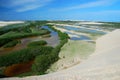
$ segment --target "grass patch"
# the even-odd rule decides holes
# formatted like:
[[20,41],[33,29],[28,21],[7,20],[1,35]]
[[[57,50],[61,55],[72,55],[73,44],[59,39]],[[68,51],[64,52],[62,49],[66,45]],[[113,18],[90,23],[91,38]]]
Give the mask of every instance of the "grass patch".
[[22,43],[21,42],[20,40],[14,40],[10,42],[9,42],[3,46],[4,48],[13,47],[17,45],[18,43]]
[[30,47],[32,48],[27,48],[17,51],[11,52],[11,53],[0,56],[0,67],[7,66],[11,66],[9,65],[16,64],[22,62],[27,62],[35,58],[36,56],[45,54],[45,55],[50,53],[51,52],[53,48],[48,46],[42,47],[44,46],[39,46],[41,47],[34,47],[36,48]]
[[28,44],[27,46],[30,47],[43,46],[47,44],[47,42],[43,40],[39,40],[41,41],[35,41]]
[[89,56],[94,52],[95,48],[95,44],[93,43],[91,43],[83,41],[77,41],[69,40],[61,49],[60,54],[59,52],[59,57],[60,59],[58,61],[51,65],[51,66],[47,71],[47,73],[55,72],[61,70],[66,69],[64,68],[68,68],[77,64],[83,60],[87,58],[89,57],[87,56]]

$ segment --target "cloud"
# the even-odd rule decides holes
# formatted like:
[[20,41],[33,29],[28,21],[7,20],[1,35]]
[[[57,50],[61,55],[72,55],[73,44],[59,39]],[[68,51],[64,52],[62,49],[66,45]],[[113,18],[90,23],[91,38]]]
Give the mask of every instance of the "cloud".
[[53,11],[65,11],[69,10],[80,9],[89,8],[103,6],[108,6],[113,4],[117,2],[119,0],[98,0],[96,1],[90,2],[77,5],[68,7],[66,7],[59,9],[50,9]]
[[34,5],[31,5],[27,6],[29,5],[25,6],[20,7],[22,8],[17,8],[16,11],[18,12],[22,12],[31,10],[39,8],[45,6],[43,5],[36,5],[32,4]]
[[39,8],[45,6],[51,2],[52,1],[54,0],[12,0],[4,1],[6,0],[1,0],[0,2],[0,6],[3,7],[9,8],[15,10],[17,12],[22,12],[31,10]]

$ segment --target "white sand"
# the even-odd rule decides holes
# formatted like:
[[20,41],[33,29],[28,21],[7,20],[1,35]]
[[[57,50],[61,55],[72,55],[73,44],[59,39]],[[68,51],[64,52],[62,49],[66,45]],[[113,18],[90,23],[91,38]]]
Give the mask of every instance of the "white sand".
[[[97,43],[101,43],[102,44],[97,44],[96,47],[96,52],[102,51],[106,50],[110,48],[114,48],[115,46],[113,45],[119,46],[120,44],[120,29],[119,29],[117,30],[116,30],[112,32],[111,32],[108,34],[104,36],[103,36],[96,40]],[[111,38],[111,36],[112,36],[112,37]]]
[[103,24],[105,23],[97,22],[93,22],[89,21],[91,22],[87,21],[85,22],[81,22],[78,24],[97,24],[98,25]]
[[6,26],[12,24],[25,23],[22,21],[0,21],[0,27]]
[[[59,71],[54,73],[38,76],[34,76],[23,78],[10,78],[8,79],[6,78],[2,80],[120,80],[120,44],[119,46],[120,42],[120,30],[116,30],[98,39],[96,45],[96,51],[93,55],[83,62],[77,65],[62,71]],[[113,40],[110,40],[111,39]],[[95,54],[97,55],[94,55]]]

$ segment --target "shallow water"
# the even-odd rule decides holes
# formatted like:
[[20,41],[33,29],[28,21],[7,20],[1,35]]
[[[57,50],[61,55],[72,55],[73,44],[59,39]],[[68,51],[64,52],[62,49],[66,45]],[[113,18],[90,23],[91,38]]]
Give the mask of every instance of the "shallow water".
[[[91,40],[88,36],[82,35],[76,35],[78,36],[80,37],[70,37],[70,40]],[[68,34],[75,35],[77,34],[73,34],[75,33],[65,32]]]
[[[105,32],[96,30],[89,29],[85,27],[75,28],[77,27],[65,26],[56,26],[62,28],[63,28],[69,31],[74,31],[79,32],[86,33],[90,34],[88,33],[93,34],[107,34]],[[84,40],[88,41],[91,40],[88,36],[75,34],[70,32],[66,32],[67,34],[76,35],[79,37],[72,37],[69,39],[74,40]]]
[[64,26],[64,28],[68,30],[72,30],[81,32],[94,33],[101,34],[105,34],[105,32],[101,31],[95,30],[84,28],[77,28],[69,26]]
[[72,37],[69,39],[74,40],[91,40],[89,37],[82,35],[79,37]]

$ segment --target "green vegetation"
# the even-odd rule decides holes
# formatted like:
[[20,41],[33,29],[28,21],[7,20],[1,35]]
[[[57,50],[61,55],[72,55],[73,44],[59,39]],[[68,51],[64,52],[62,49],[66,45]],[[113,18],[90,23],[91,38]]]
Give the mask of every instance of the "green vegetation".
[[32,36],[36,36],[41,35],[48,34],[51,32],[45,29],[41,29],[39,25],[38,26],[38,22],[37,24],[30,22],[32,23],[26,23],[19,25],[21,24],[16,24],[8,26],[7,26],[0,28],[0,47],[11,41],[15,39],[27,37]]
[[30,33],[20,32],[22,33],[16,32],[9,32],[0,36],[0,40],[3,39],[15,39],[27,37],[32,36],[42,35],[50,33],[50,32],[46,30],[42,30],[39,32],[34,33]]
[[53,48],[49,46],[44,46],[46,47],[41,46],[39,47],[34,47],[36,48],[30,47],[32,48],[27,48],[17,51],[11,52],[11,53],[0,56],[0,67],[6,66],[10,66],[10,65],[19,63],[23,62],[27,62],[33,59],[37,56],[39,55],[43,55],[44,53],[44,55],[49,54],[52,50]]
[[112,28],[120,28],[120,23],[118,22],[102,22],[105,24],[101,24],[100,27],[106,27],[109,28],[107,27]]
[[43,40],[39,40],[41,41],[35,41],[28,44],[27,46],[30,47],[43,46],[47,44],[47,42]]
[[0,41],[0,47],[13,40],[9,39],[5,39],[1,38]]
[[36,73],[37,74],[44,74],[46,70],[50,67],[50,65],[57,61],[59,58],[59,56],[58,56],[62,46],[66,43],[67,43],[69,37],[68,36],[66,33],[62,33],[61,31],[57,30],[56,29],[51,26],[53,25],[48,25],[49,27],[58,32],[59,38],[60,36],[60,41],[59,45],[56,46],[52,51],[52,52],[47,55],[41,55],[43,56],[40,55],[36,57],[34,62],[32,66],[32,71]]
[[28,23],[24,23],[20,24],[14,24],[10,25],[0,28],[0,35],[6,33],[10,31],[17,31],[21,32],[22,31],[26,32],[30,32],[29,28],[28,28],[30,24]]
[[[46,70],[50,67],[50,65],[57,61],[59,58],[59,56],[58,56],[62,46],[66,43],[67,43],[69,37],[68,36],[66,33],[62,33],[61,31],[57,30],[56,29],[51,26],[53,25],[48,25],[49,27],[57,32],[58,32],[59,38],[60,36],[60,41],[59,45],[58,45],[54,48],[53,48],[49,46],[45,46],[43,45],[48,44],[44,41],[37,41],[29,43],[27,48],[19,50],[19,51],[10,52],[10,53],[0,56],[0,67],[6,67],[14,64],[27,62],[33,60],[34,60],[34,62],[31,68],[31,71],[29,72],[24,73],[19,76],[34,75],[44,74]],[[35,22],[29,23],[31,24],[26,26],[28,27],[20,28],[22,27],[11,29],[11,28],[4,31],[3,32],[0,37],[0,46],[8,47],[16,45],[17,43],[16,41],[12,41],[19,38],[21,38],[31,36],[47,34],[50,33],[48,30],[44,29],[39,29],[39,26],[45,24],[46,22],[47,21],[41,22],[37,21]],[[22,29],[26,29],[22,31],[21,31]],[[32,46],[37,46],[35,47]]]
[[14,40],[10,42],[9,42],[3,46],[4,48],[16,46],[19,42],[20,44],[20,40]]
[[4,75],[4,73],[5,67],[1,67],[0,70],[0,75]]

